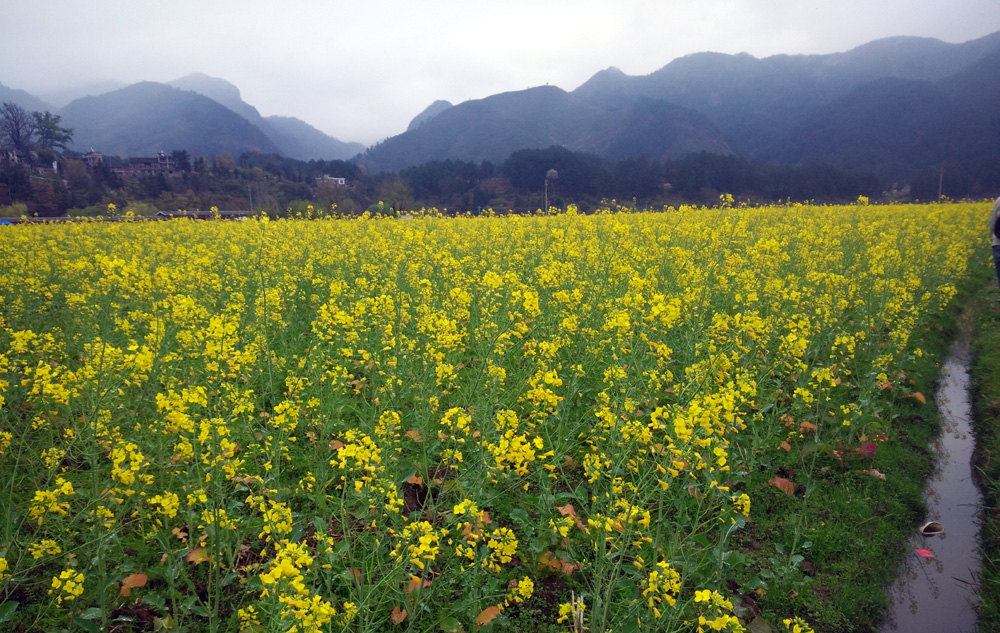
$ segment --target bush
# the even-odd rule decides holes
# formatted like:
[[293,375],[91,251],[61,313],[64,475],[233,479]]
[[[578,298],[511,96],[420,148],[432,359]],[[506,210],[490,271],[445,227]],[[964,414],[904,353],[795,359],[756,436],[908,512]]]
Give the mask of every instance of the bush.
[[22,203],[13,203],[15,204],[4,206],[0,205],[0,217],[11,218],[21,217],[28,214],[28,209],[26,204]]

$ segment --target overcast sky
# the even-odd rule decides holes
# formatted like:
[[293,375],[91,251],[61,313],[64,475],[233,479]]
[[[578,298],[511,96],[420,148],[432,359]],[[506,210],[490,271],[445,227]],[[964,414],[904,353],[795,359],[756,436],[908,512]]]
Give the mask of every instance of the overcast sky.
[[604,67],[615,66],[632,75],[647,74],[684,55],[697,52],[749,53],[759,58],[777,54],[820,54],[844,51],[879,38],[900,35],[931,37],[958,44],[1000,30],[1000,0],[523,0],[440,0],[267,1],[245,0],[0,0],[0,83],[45,97],[61,90],[81,88],[101,82],[171,81],[194,71],[229,80],[264,115],[295,116],[342,140],[370,144],[404,131],[409,121],[434,100],[445,99],[453,103],[549,83],[571,91]]

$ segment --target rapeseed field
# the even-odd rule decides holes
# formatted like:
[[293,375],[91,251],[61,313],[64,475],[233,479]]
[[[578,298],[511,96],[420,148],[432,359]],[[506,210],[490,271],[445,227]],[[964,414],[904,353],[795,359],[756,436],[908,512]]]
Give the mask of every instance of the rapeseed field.
[[[972,264],[988,204],[734,207],[724,199],[720,207],[580,215],[573,210],[534,217],[383,218],[89,223],[0,227],[0,622],[16,631],[391,631],[562,630],[745,631],[752,619],[765,618],[775,630],[810,631],[823,617],[808,599],[831,552],[811,536],[830,509],[862,507],[888,477],[872,460],[906,434],[899,403],[926,401],[907,374],[923,354],[918,337],[951,300]],[[818,493],[820,484],[848,491],[851,499],[834,502]]]

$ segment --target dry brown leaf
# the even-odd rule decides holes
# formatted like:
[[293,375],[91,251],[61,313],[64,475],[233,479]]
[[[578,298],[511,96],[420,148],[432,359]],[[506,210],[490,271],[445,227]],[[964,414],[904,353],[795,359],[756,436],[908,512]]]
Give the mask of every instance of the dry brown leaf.
[[494,605],[486,608],[476,617],[476,622],[479,627],[490,623],[500,614],[500,608]]
[[787,452],[791,452],[791,447],[789,443],[786,441],[782,441],[779,445],[779,447]]
[[555,506],[562,516],[567,516],[576,517],[575,507],[571,504],[567,504],[563,506]]
[[421,436],[416,430],[410,429],[404,435],[418,442],[422,442],[423,441]]
[[868,470],[860,470],[857,472],[885,481],[886,479],[886,475],[875,469],[870,469]]
[[773,485],[787,495],[793,495],[795,490],[794,484],[786,478],[776,477],[768,481],[769,484]]
[[912,394],[912,397],[919,401],[922,404],[926,404],[926,397],[920,392],[916,392]]
[[391,619],[394,624],[399,625],[404,621],[407,616],[407,612],[405,609],[401,609],[397,605],[393,610],[391,614]]
[[561,571],[568,576],[571,575],[575,571],[579,569],[579,565],[565,561],[559,561],[561,565]]
[[703,499],[704,495],[697,487],[692,485],[687,488],[688,494],[692,497],[699,500]]
[[420,588],[427,588],[431,586],[431,581],[427,580],[424,580],[419,577],[411,575],[411,578],[406,589],[406,593],[411,593],[416,590]]
[[567,504],[563,506],[555,506],[562,516],[568,516],[572,517],[576,526],[582,531],[587,532],[586,527],[577,515],[572,504]]
[[333,451],[337,451],[341,448],[345,446],[345,444],[344,443],[340,441],[335,439],[330,444],[330,449]]
[[816,425],[810,422],[802,421],[800,424],[800,431],[804,432],[807,431],[813,431],[817,429]]
[[481,514],[480,520],[482,524],[487,525],[491,524],[492,520],[487,510],[483,510]]
[[550,571],[560,571],[563,563],[558,559],[553,557],[551,552],[544,552],[539,559],[539,568],[544,570],[546,569]]
[[412,484],[418,486],[423,486],[423,478],[415,474],[405,481],[407,483]]
[[147,581],[147,576],[144,574],[133,574],[124,578],[121,582],[121,586],[120,595],[124,597],[129,597],[131,589],[145,586]]

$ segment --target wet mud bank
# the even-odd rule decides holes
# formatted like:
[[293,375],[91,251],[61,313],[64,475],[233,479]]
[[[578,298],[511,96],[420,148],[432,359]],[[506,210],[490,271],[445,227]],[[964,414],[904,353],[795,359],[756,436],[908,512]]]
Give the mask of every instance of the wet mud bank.
[[881,632],[931,633],[976,631],[977,622],[976,601],[976,580],[980,566],[978,543],[978,513],[982,503],[982,496],[974,480],[972,459],[975,445],[972,427],[972,410],[970,396],[970,355],[968,334],[963,333],[953,346],[943,368],[936,400],[943,431],[932,444],[937,464],[925,491],[928,509],[922,530],[917,529],[907,544],[908,553],[898,572],[896,581],[888,591],[891,603]]

